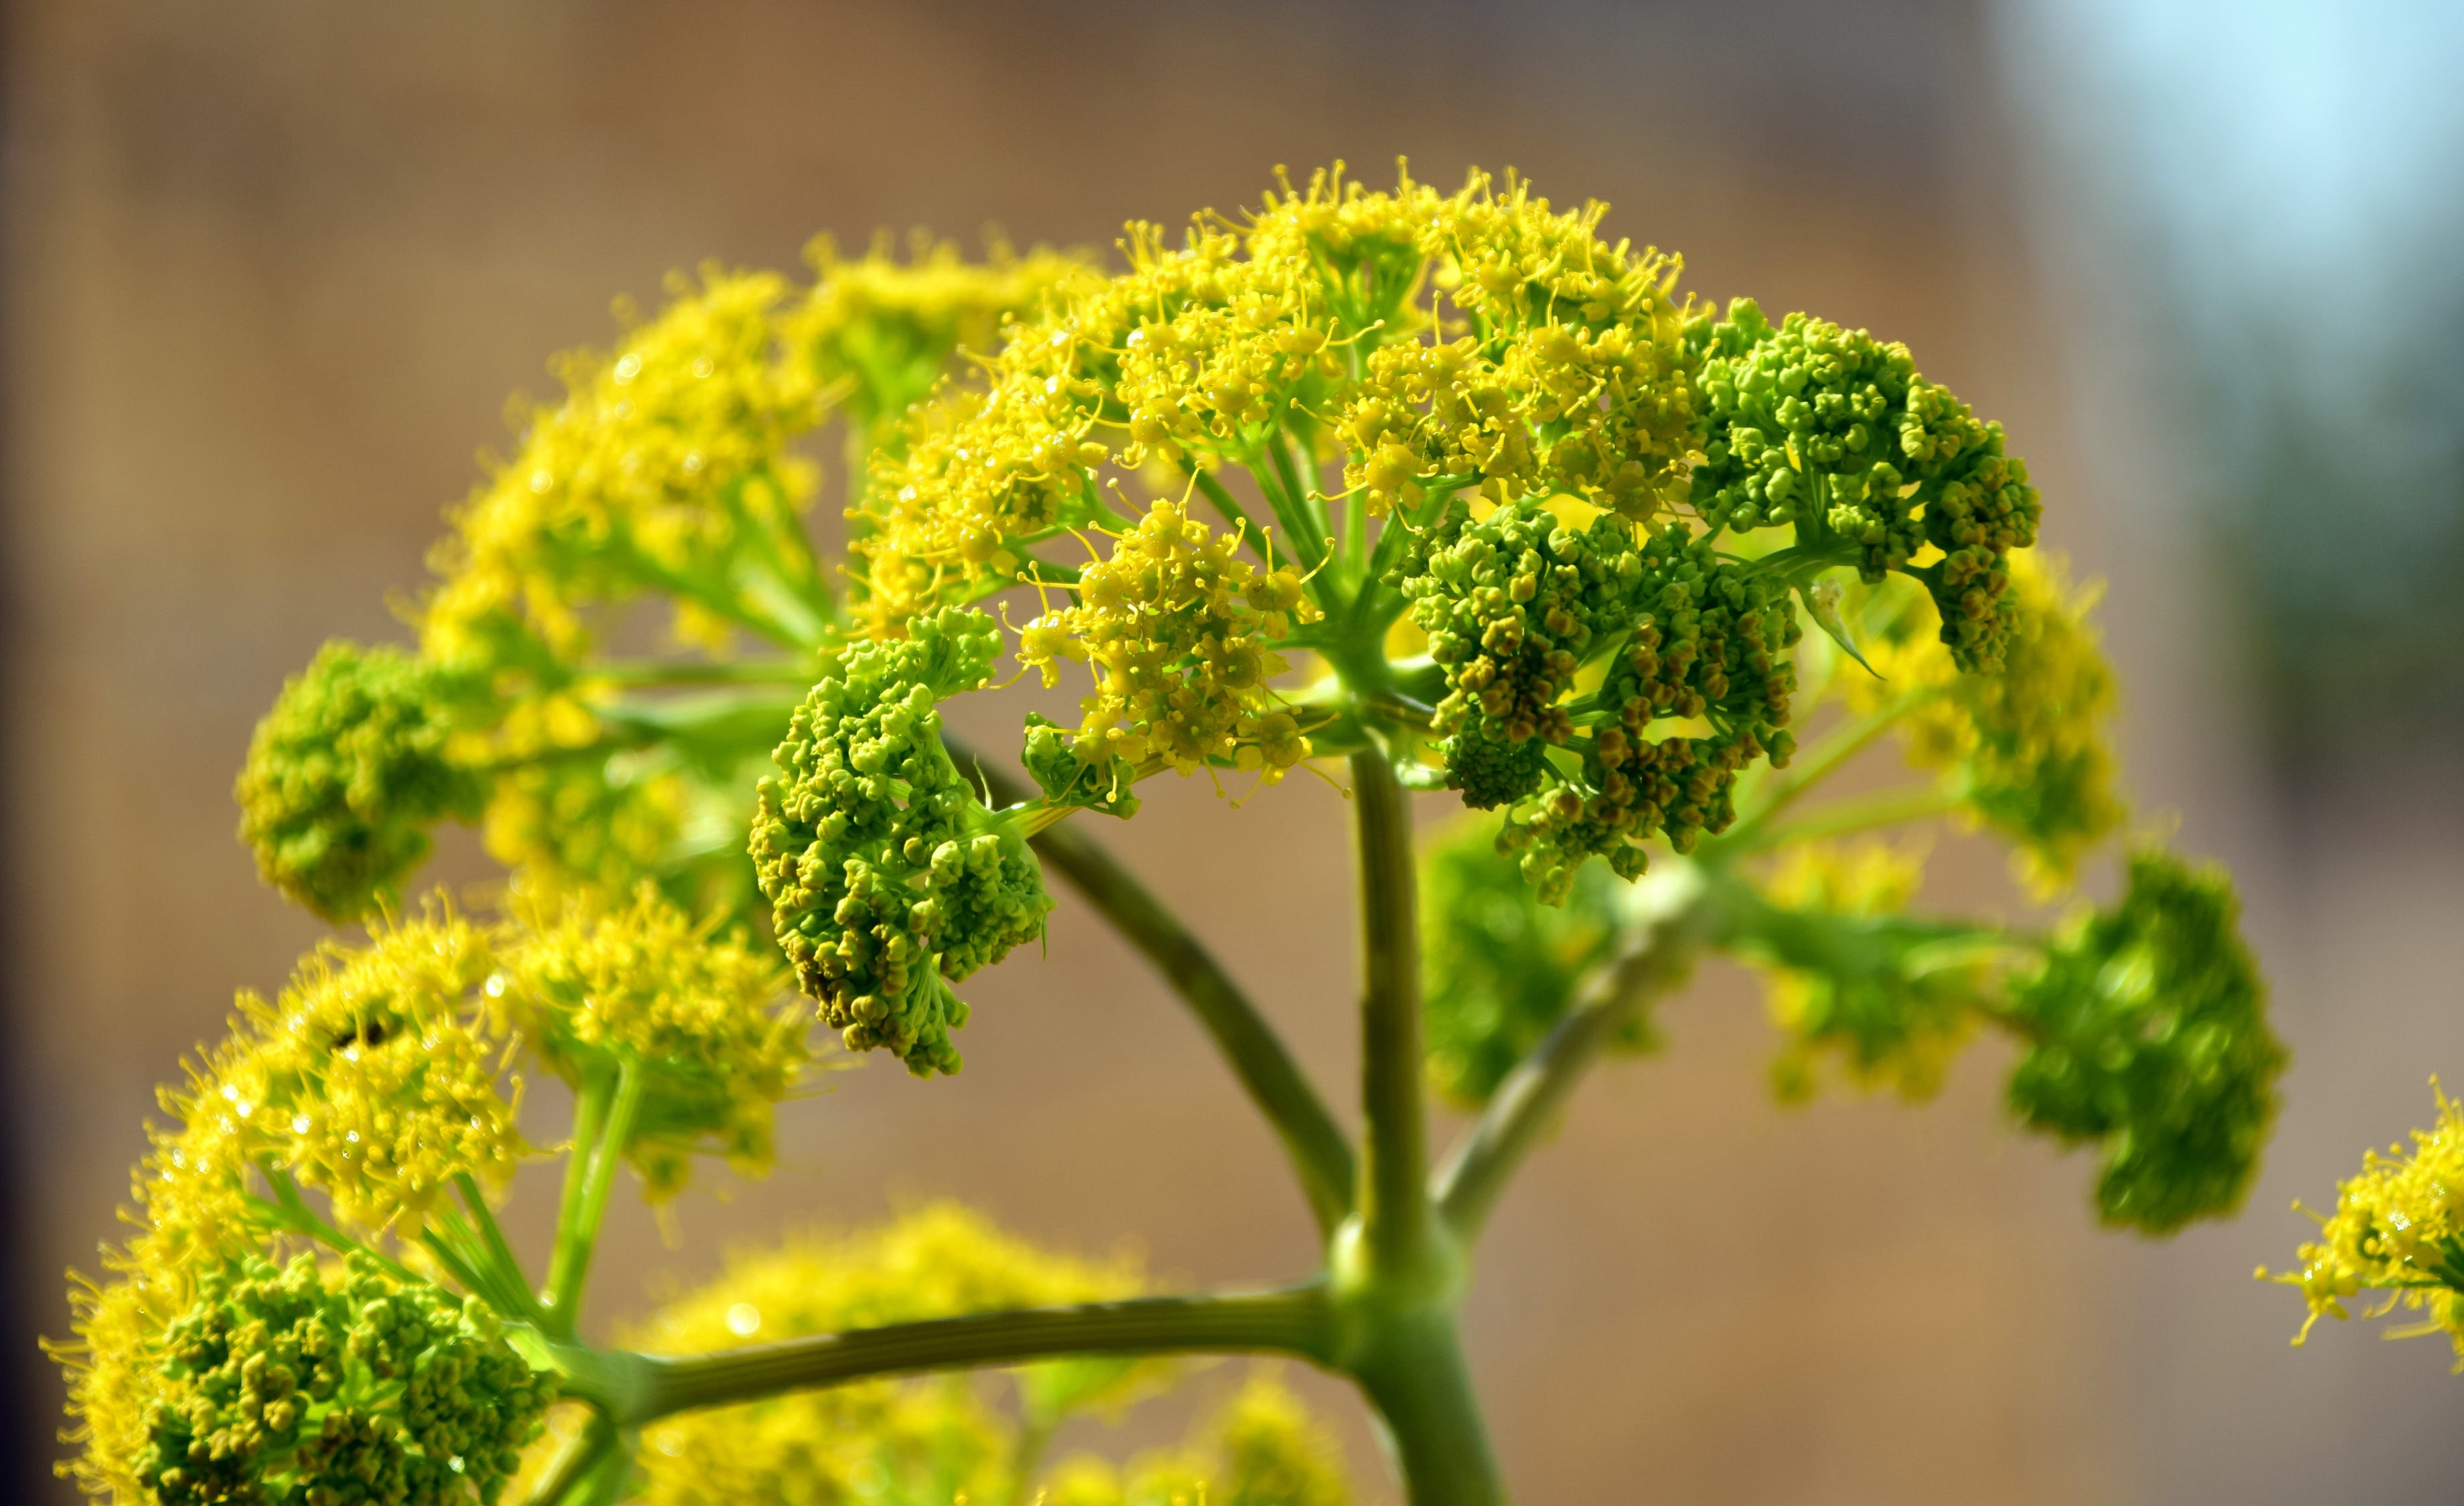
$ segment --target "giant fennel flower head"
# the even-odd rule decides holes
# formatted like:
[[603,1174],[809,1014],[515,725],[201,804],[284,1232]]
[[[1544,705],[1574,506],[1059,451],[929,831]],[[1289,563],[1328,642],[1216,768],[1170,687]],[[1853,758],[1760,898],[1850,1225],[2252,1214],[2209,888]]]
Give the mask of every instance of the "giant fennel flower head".
[[2161,1232],[2235,1209],[2246,1192],[2277,1105],[2273,1082],[2284,1063],[2284,1049],[2265,1024],[2263,983],[2237,928],[2238,904],[2222,871],[2196,868],[2162,852],[2143,849],[2130,857],[2126,891],[2112,908],[2080,917],[2051,948],[2036,971],[2013,981],[2010,1011],[2030,1046],[2013,1073],[2008,1096],[2021,1122],[2071,1143],[2096,1142],[2104,1158],[2095,1195],[2106,1219]]
[[[2011,555],[2034,542],[2038,502],[1995,428],[1917,374],[1906,349],[1794,315],[1775,330],[1743,300],[1724,319],[1675,299],[1675,259],[1599,235],[1604,206],[1556,211],[1520,181],[1477,174],[1452,195],[1401,177],[1391,191],[1344,181],[1339,169],[1271,194],[1245,219],[1199,214],[1177,246],[1152,225],[1132,226],[1120,274],[1069,288],[1015,326],[980,376],[918,405],[851,513],[856,591],[869,631],[892,637],[922,613],[1031,587],[1043,608],[1020,632],[1020,658],[1052,681],[1074,660],[1094,682],[1074,732],[1037,728],[1031,756],[1040,786],[1118,805],[1124,781],[1163,767],[1255,769],[1271,779],[1311,753],[1332,718],[1277,678],[1286,648],[1317,647],[1358,693],[1408,706],[1419,670],[1369,663],[1368,636],[1407,609],[1428,646],[1433,706],[1419,731],[1468,804],[1509,812],[1502,837],[1544,893],[1560,898],[1590,856],[1632,878],[1655,838],[1683,850],[1733,820],[1732,790],[1744,770],[1791,757],[1798,595],[1832,568],[1920,582],[1956,671],[2000,673],[2013,640]],[[1053,767],[1054,743],[1066,740],[1086,777]],[[1748,536],[1784,529],[1785,546]]]

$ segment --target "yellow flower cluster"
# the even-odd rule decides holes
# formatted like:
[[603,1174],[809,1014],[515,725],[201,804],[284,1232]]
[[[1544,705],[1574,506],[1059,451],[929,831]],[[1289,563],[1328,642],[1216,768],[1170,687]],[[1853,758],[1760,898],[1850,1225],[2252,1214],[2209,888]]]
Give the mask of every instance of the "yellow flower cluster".
[[693,920],[645,881],[627,906],[610,911],[570,901],[557,914],[537,913],[503,948],[502,975],[489,986],[502,991],[529,1044],[559,1076],[575,1084],[629,1068],[645,1077],[641,1114],[631,1127],[628,1154],[654,1203],[683,1190],[693,1153],[713,1142],[741,1174],[762,1175],[772,1163],[774,1106],[798,1084],[809,1059],[809,1015],[791,999],[788,972],[775,950]]
[[1291,564],[1264,571],[1236,554],[1240,540],[1230,534],[1215,535],[1179,504],[1157,500],[1138,525],[1122,535],[1111,555],[1086,567],[1076,582],[1075,603],[1043,613],[1021,632],[1018,658],[1056,685],[1060,659],[1087,660],[1097,680],[1073,746],[1082,764],[1100,767],[1114,757],[1133,767],[1154,760],[1188,775],[1212,760],[1230,760],[1275,782],[1311,749],[1292,711],[1280,708],[1269,684],[1287,665],[1269,645],[1320,615]]
[[1969,958],[1947,968],[1915,969],[1907,941],[1859,923],[1885,922],[1907,911],[1923,881],[1924,853],[1872,841],[1848,844],[1803,842],[1784,850],[1764,892],[1785,916],[1763,928],[1770,1013],[1788,1038],[1772,1067],[1774,1086],[1784,1101],[1801,1101],[1813,1093],[1820,1060],[1836,1059],[1855,1085],[1922,1101],[1939,1091],[1948,1066],[1974,1034],[1973,1004],[1990,981],[1983,964]]
[[1384,342],[1367,358],[1363,382],[1348,403],[1339,431],[1352,452],[1345,484],[1365,488],[1374,513],[1418,500],[1418,475],[1476,475],[1505,497],[1566,492],[1637,521],[1646,521],[1685,492],[1684,456],[1692,419],[1692,391],[1683,365],[1683,312],[1670,298],[1681,261],[1598,238],[1602,203],[1559,214],[1510,175],[1502,193],[1478,173],[1462,192],[1448,198],[1399,192],[1421,214],[1419,245],[1461,320],[1437,320],[1430,341]]
[[2365,1316],[2380,1317],[2400,1306],[2423,1313],[2419,1325],[2390,1333],[2391,1338],[2444,1332],[2456,1348],[2459,1373],[2464,1373],[2464,1106],[2432,1082],[2439,1116],[2431,1129],[2413,1131],[2410,1156],[2399,1143],[2384,1154],[2365,1150],[2361,1174],[2341,1184],[2335,1212],[2322,1220],[2319,1238],[2299,1247],[2300,1270],[2271,1276],[2263,1266],[2256,1275],[2298,1288],[2310,1309],[2295,1344],[2301,1343],[2321,1315],[2344,1320],[2351,1316],[2344,1303],[2365,1291],[2387,1293],[2383,1302]]
[[529,413],[522,447],[452,517],[454,531],[431,560],[443,581],[424,614],[425,650],[442,663],[499,663],[509,637],[533,639],[561,659],[577,659],[596,639],[584,609],[655,591],[677,596],[677,635],[686,642],[721,648],[735,624],[718,615],[746,577],[761,578],[776,593],[815,593],[822,578],[796,514],[814,483],[809,467],[786,455],[787,441],[822,416],[816,372],[781,345],[779,315],[789,286],[775,274],[724,274],[712,268],[698,289],[678,279],[670,307],[632,333],[612,355],[574,353],[560,364],[568,395],[560,406]]
[[[169,1324],[195,1300],[200,1281],[304,1240],[372,1252],[409,1244],[437,1219],[452,1229],[463,1211],[441,1206],[457,1185],[483,1196],[502,1189],[531,1150],[518,1125],[523,1081],[513,1070],[517,1050],[532,1049],[549,1068],[573,1080],[632,1067],[641,1074],[640,1106],[624,1146],[656,1199],[683,1185],[688,1154],[711,1143],[748,1169],[767,1164],[774,1104],[796,1084],[808,1058],[804,1011],[781,1004],[786,975],[777,956],[696,924],[647,886],[621,909],[565,908],[483,925],[434,902],[411,919],[376,922],[364,947],[330,941],[312,951],[275,1000],[242,993],[230,1037],[190,1063],[187,1085],[161,1095],[171,1119],[134,1175],[136,1235],[105,1258],[115,1280],[80,1292],[72,1364],[73,1408],[90,1441],[78,1475],[93,1491],[143,1502],[130,1473],[148,1435],[145,1407]],[[301,1195],[319,1194],[331,1222]]]
[[[421,610],[422,659],[485,688],[488,713],[451,746],[458,763],[494,771],[485,824],[491,852],[539,887],[619,900],[646,874],[673,878],[681,853],[732,855],[741,844],[741,792],[733,770],[629,749],[609,717],[620,688],[589,662],[626,611],[651,600],[671,607],[680,646],[722,656],[745,634],[805,654],[826,638],[837,607],[803,524],[815,476],[791,445],[842,407],[856,456],[895,434],[897,417],[937,381],[956,348],[992,343],[1009,313],[1095,278],[1080,257],[996,246],[987,261],[968,263],[948,244],[919,245],[906,261],[883,247],[847,258],[824,240],[811,251],[818,281],[801,294],[776,275],[705,273],[699,284],[677,280],[671,304],[607,352],[577,352],[559,364],[567,391],[561,404],[518,413],[524,431],[517,452],[451,516],[452,533],[430,555],[440,581]],[[671,891],[742,909],[751,900],[750,874],[701,872]],[[758,763],[776,729],[745,745],[745,758]]]
[[[1910,764],[1942,776],[1947,789],[1971,815],[2018,842],[2019,870],[2035,888],[2048,893],[2069,883],[2083,853],[2113,833],[2128,813],[2115,788],[2117,768],[2107,740],[2115,704],[2114,676],[2086,620],[2098,593],[2071,588],[2060,561],[2019,550],[2009,557],[2014,623],[1999,671],[1962,673],[1948,650],[1915,612],[1904,612],[1864,650],[1876,673],[1844,670],[1841,681],[1856,710],[1873,711],[1907,696],[1917,702],[1899,725]],[[1910,600],[1915,593],[1894,583],[1881,591]]]
[[[1331,529],[1317,485],[1322,467],[1338,462],[1373,514],[1422,496],[1423,483],[1489,484],[1496,497],[1562,492],[1639,519],[1683,496],[1691,404],[1670,258],[1598,240],[1601,205],[1558,213],[1519,181],[1476,174],[1451,196],[1404,179],[1384,193],[1321,172],[1303,189],[1272,193],[1244,224],[1201,213],[1177,250],[1149,224],[1130,227],[1128,270],[1016,326],[980,383],[948,392],[912,414],[905,446],[876,455],[873,486],[852,517],[854,566],[869,631],[880,637],[933,606],[964,602],[1024,580],[1076,595],[1077,607],[1039,618],[1028,662],[1104,656],[1119,613],[1092,594],[1144,583],[1145,617],[1181,616],[1185,626],[1136,632],[1130,644],[1198,642],[1220,631],[1205,593],[1168,594],[1154,552],[1196,528],[1177,508],[1132,524],[1107,502],[1107,468],[1177,467],[1198,478],[1236,530],[1248,519],[1212,473],[1229,462],[1256,476],[1299,564],[1314,564]],[[1239,732],[1230,705],[1199,718],[1152,696],[1156,722],[1125,687],[1086,732],[1190,767],[1241,743],[1273,769],[1292,729]],[[1037,545],[1111,521],[1121,530],[1110,558],[1075,574],[1036,553]],[[1248,662],[1223,638],[1224,668],[1245,677]],[[1265,550],[1262,533],[1219,548]],[[1080,750],[1089,762],[1123,750]]]
[[512,1038],[510,1023],[484,989],[496,965],[496,941],[487,928],[435,906],[416,919],[376,926],[364,949],[328,941],[309,956],[275,1001],[243,992],[231,1038],[205,1058],[187,1091],[164,1098],[183,1127],[156,1147],[143,1198],[158,1226],[188,1224],[191,1209],[218,1208],[254,1166],[269,1163],[331,1196],[338,1220],[355,1229],[412,1234],[458,1173],[501,1187],[528,1150],[517,1126],[520,1083],[504,1073]]
[[70,1363],[71,1409],[85,1447],[75,1472],[89,1493],[135,1503],[153,1499],[135,1473],[146,1449],[166,1326],[192,1302],[205,1277],[263,1249],[282,1226],[275,1208],[253,1190],[269,1169],[326,1193],[337,1220],[366,1233],[408,1234],[457,1173],[500,1187],[527,1149],[516,1124],[520,1083],[503,1079],[507,1023],[481,993],[495,952],[486,930],[438,907],[408,921],[379,925],[364,949],[327,942],[309,956],[276,1001],[243,993],[231,1037],[190,1063],[187,1085],[160,1095],[175,1124],[152,1130],[152,1148],[133,1176],[135,1237],[104,1257],[116,1279],[74,1293],[77,1342],[60,1352]]
[[[999,1309],[1134,1297],[1146,1284],[1135,1260],[1084,1261],[1040,1249],[954,1203],[918,1208],[884,1227],[840,1237],[802,1236],[779,1250],[735,1256],[719,1278],[671,1301],[632,1338],[650,1353],[694,1354],[791,1338]],[[1006,1422],[961,1379],[866,1382],[672,1417],[645,1430],[641,1458],[649,1482],[643,1498],[656,1506],[715,1506],[752,1500],[814,1502],[859,1499],[923,1501],[1024,1499],[1003,1489],[1011,1463]],[[1028,1423],[1047,1428],[1068,1410],[1121,1404],[1159,1373],[1153,1362],[1082,1361],[1048,1364],[1017,1372]]]
[[906,262],[897,261],[884,237],[864,257],[847,258],[826,235],[807,249],[817,278],[810,295],[782,316],[781,328],[790,348],[803,354],[829,395],[837,395],[854,422],[848,443],[858,458],[875,445],[895,441],[905,409],[930,393],[954,351],[985,352],[994,348],[1007,318],[1034,314],[1047,299],[1063,299],[1101,280],[1087,258],[1040,247],[1023,254],[996,240],[982,261],[968,261],[954,243],[918,236]]
[[1124,1472],[1100,1459],[1083,1456],[1067,1461],[1057,1470],[1042,1499],[1045,1506],[1343,1506],[1352,1499],[1334,1439],[1269,1372],[1256,1372],[1193,1445],[1138,1457]]

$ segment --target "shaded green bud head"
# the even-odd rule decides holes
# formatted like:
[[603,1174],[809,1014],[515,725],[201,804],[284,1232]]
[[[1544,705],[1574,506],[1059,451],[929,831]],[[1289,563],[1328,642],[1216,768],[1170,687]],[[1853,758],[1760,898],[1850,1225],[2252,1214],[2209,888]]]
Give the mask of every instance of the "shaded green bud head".
[[1644,871],[1646,840],[1662,836],[1681,853],[1730,824],[1735,776],[1756,759],[1788,760],[1795,669],[1789,652],[1802,634],[1784,586],[1675,525],[1650,532],[1566,496],[1456,511],[1407,554],[1397,580],[1448,687],[1433,717],[1449,780],[1474,808],[1506,807],[1511,814],[1502,840],[1550,904],[1563,901],[1586,860],[1599,855],[1621,879]]
[[[882,1226],[841,1235],[800,1234],[775,1250],[737,1252],[717,1279],[676,1295],[630,1337],[650,1353],[684,1355],[981,1311],[1111,1299],[1137,1296],[1147,1284],[1137,1262],[1126,1256],[1094,1262],[1038,1247],[958,1205],[936,1202]],[[874,1500],[915,1503],[1033,1498],[1007,1476],[1016,1428],[961,1378],[869,1381],[670,1418],[646,1429],[641,1457],[648,1482],[643,1498],[659,1506],[735,1506],[735,1502]],[[1076,1410],[1115,1406],[1150,1388],[1163,1370],[1158,1361],[1089,1360],[1051,1363],[1013,1371],[1030,1415],[1048,1423]]]
[[303,673],[289,680],[271,712],[258,724],[234,792],[241,808],[240,837],[255,855],[263,878],[288,897],[330,921],[348,922],[399,900],[401,883],[430,851],[429,828],[443,818],[475,819],[486,796],[484,779],[451,756],[455,703],[466,695],[459,682],[392,647],[366,648],[338,641],[328,643]]
[[[1421,861],[1422,945],[1427,1067],[1434,1087],[1463,1107],[1485,1103],[1505,1078],[1563,1016],[1585,971],[1605,955],[1617,936],[1618,883],[1603,865],[1583,867],[1561,906],[1546,906],[1513,859],[1497,851],[1495,820],[1467,819],[1426,847]],[[1621,1030],[1615,1044],[1626,1052],[1647,1049],[1657,1041],[1648,1020],[1635,1019]]]
[[553,1377],[532,1369],[506,1341],[500,1325],[485,1308],[424,1282],[400,1280],[365,1256],[354,1255],[336,1269],[302,1255],[282,1267],[249,1258],[203,1276],[193,1301],[143,1342],[138,1363],[143,1369],[143,1444],[128,1473],[160,1506],[222,1506],[237,1502],[383,1501],[401,1506],[459,1506],[496,1499],[555,1394]]
[[2012,1017],[2033,1043],[2013,1072],[2008,1100],[2023,1124],[2068,1143],[2097,1143],[2103,1158],[2095,1196],[2106,1221],[2167,1233],[2193,1218],[2230,1213],[2247,1191],[2274,1115],[2286,1053],[2265,1019],[2263,984],[2238,928],[2238,903],[2222,870],[2194,868],[2162,852],[2140,851],[2130,858],[2127,890],[2114,907],[2082,917],[2057,941],[2037,971],[2015,982],[2010,1003]]
[[913,620],[905,638],[847,646],[798,710],[774,756],[779,772],[761,780],[748,846],[783,950],[803,988],[850,1050],[888,1049],[919,1077],[957,1071],[960,1059],[950,1033],[964,1024],[968,1008],[948,987],[1040,934],[1051,903],[1021,834],[988,811],[956,766],[940,737],[939,699],[984,686],[1001,644],[997,624],[982,612],[951,607]]
[[806,1011],[781,1002],[794,997],[777,951],[691,917],[645,881],[627,905],[613,907],[570,902],[549,914],[530,914],[501,944],[501,969],[484,987],[508,1006],[526,1041],[558,1075],[573,1085],[630,1069],[641,1077],[642,1095],[626,1151],[655,1202],[683,1189],[694,1152],[717,1151],[746,1175],[766,1172],[773,1157],[775,1106],[801,1082],[809,1061]]

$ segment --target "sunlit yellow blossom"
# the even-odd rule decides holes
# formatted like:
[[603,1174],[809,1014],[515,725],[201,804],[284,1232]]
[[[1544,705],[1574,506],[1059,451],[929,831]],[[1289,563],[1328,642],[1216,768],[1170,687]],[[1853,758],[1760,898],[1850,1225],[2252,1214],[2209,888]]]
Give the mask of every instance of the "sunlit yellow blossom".
[[1178,504],[1158,500],[1107,557],[1083,569],[1075,585],[1076,602],[1040,615],[1021,633],[1020,661],[1040,670],[1048,686],[1057,683],[1060,658],[1084,659],[1097,681],[1073,744],[1082,762],[1096,765],[1113,757],[1133,766],[1155,759],[1186,775],[1219,759],[1262,772],[1271,782],[1309,754],[1309,743],[1269,685],[1287,666],[1272,647],[1293,622],[1311,622],[1320,615],[1289,564],[1266,571],[1239,557],[1234,536],[1215,535]]
[[2128,814],[2115,789],[2116,770],[2108,740],[2115,705],[2113,674],[2086,620],[2098,593],[2069,587],[2061,561],[2023,550],[2009,557],[2013,622],[2000,669],[1962,675],[1940,641],[1908,613],[1893,611],[1888,592],[1876,606],[1890,623],[1862,648],[1875,673],[1848,666],[1838,676],[1855,709],[1870,712],[1906,697],[1914,703],[1899,725],[1910,763],[1942,776],[1947,790],[1978,818],[2018,842],[2021,874],[2043,894],[2068,883],[2084,852],[2113,833]]
[[2400,1143],[2384,1153],[2366,1149],[2360,1174],[2341,1183],[2335,1211],[2322,1221],[2318,1239],[2299,1246],[2300,1268],[2272,1277],[2300,1291],[2310,1312],[2294,1342],[2301,1343],[2321,1315],[2345,1320],[2353,1315],[2344,1304],[2365,1292],[2386,1295],[2365,1316],[2378,1317],[2401,1306],[2423,1314],[2421,1323],[2391,1335],[2408,1337],[2445,1332],[2456,1350],[2459,1373],[2464,1373],[2464,1107],[2432,1082],[2438,1117],[2431,1129],[2413,1131],[2410,1155]]
[[1049,1506],[1342,1506],[1353,1497],[1341,1469],[1339,1446],[1328,1431],[1269,1371],[1258,1371],[1187,1446],[1142,1455],[1125,1471],[1089,1456],[1073,1457],[1055,1470],[1045,1499]]
[[[672,595],[679,637],[715,645],[738,626],[810,629],[824,579],[796,516],[813,483],[808,466],[787,455],[786,442],[821,417],[817,374],[781,345],[780,316],[789,286],[774,274],[731,274],[708,269],[698,288],[678,278],[670,306],[607,354],[575,353],[561,363],[565,401],[529,413],[521,447],[453,516],[454,532],[432,561],[443,581],[424,613],[424,651],[443,663],[502,661],[509,632],[535,640],[560,658],[572,659],[595,639],[587,608],[650,592]],[[737,605],[745,593],[762,604]]]
[[654,1201],[671,1195],[685,1185],[693,1152],[713,1147],[747,1175],[766,1172],[772,1158],[774,1107],[799,1081],[808,1058],[806,1011],[782,1001],[790,979],[776,951],[694,921],[646,882],[627,906],[601,913],[579,902],[536,914],[503,945],[500,988],[529,1042],[556,1073],[574,1083],[630,1068],[644,1079],[627,1151]]
[[[1045,1251],[1000,1231],[982,1216],[949,1203],[916,1210],[881,1228],[839,1237],[803,1236],[773,1252],[738,1254],[718,1279],[672,1299],[634,1337],[652,1352],[687,1354],[985,1310],[1107,1299],[1136,1295],[1145,1284],[1135,1260],[1085,1261]],[[755,1500],[817,1502],[854,1498],[946,1502],[958,1491],[977,1500],[1003,1500],[1013,1426],[962,1379],[867,1382],[671,1418],[646,1430],[642,1458],[650,1482],[645,1498],[660,1506],[716,1506]],[[1154,1362],[1085,1361],[1045,1364],[1017,1372],[1023,1407],[1045,1428],[1069,1409],[1116,1402],[1145,1386],[1157,1372]]]

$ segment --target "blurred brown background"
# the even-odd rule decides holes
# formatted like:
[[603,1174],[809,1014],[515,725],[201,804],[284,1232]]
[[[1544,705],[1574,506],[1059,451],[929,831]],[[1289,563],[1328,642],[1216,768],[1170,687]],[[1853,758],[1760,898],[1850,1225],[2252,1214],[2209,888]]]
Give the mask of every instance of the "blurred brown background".
[[[1347,159],[1374,182],[1403,153],[1425,180],[1511,164],[1561,201],[1610,200],[1612,232],[1684,251],[1691,288],[1874,327],[2007,427],[2046,489],[2052,541],[2113,582],[2106,622],[2129,686],[2127,762],[2144,809],[2179,811],[2182,844],[2235,864],[2298,1062],[2270,1171],[2243,1219],[2156,1247],[2091,1228],[2085,1165],[2012,1135],[1996,1115],[1999,1054],[1982,1050],[1938,1104],[1769,1105],[1760,1006],[1748,980],[1714,971],[1667,1014],[1668,1054],[1606,1071],[1505,1211],[1482,1260],[1470,1338],[1505,1465],[1525,1502],[2426,1502],[2464,1492],[2463,1389],[2434,1343],[2382,1347],[2344,1328],[2290,1351],[2299,1301],[2247,1273],[2287,1259],[2306,1225],[2283,1211],[2428,1113],[2427,1074],[2464,1073],[2457,760],[2442,722],[2317,701],[2387,656],[2367,644],[2318,669],[2278,586],[2355,542],[2328,529],[2275,566],[2206,498],[2276,497],[2269,426],[2232,401],[2250,363],[2177,295],[2239,231],[2223,219],[2171,239],[2147,162],[2201,181],[2233,165],[2181,125],[2198,82],[2265,117],[2310,58],[2403,57],[2411,13],[2304,21],[2363,51],[2294,43],[2283,77],[2212,38],[2301,7],[2201,8],[2110,69],[2121,4],[1344,4],[685,3],[668,0],[359,7],[62,3],[11,8],[5,124],[5,951],[9,1499],[53,1500],[56,1385],[32,1339],[65,1327],[57,1271],[108,1236],[156,1082],[220,1022],[234,986],[273,989],[318,928],[256,884],[227,794],[253,720],[325,636],[380,637],[513,389],[545,390],[551,352],[608,337],[608,302],[704,258],[787,268],[815,230],[859,241],[879,226],[1107,246],[1121,220],[1253,204],[1272,166]],[[866,1220],[913,1196],[960,1194],[1038,1237],[1102,1250],[1134,1237],[1163,1273],[1193,1281],[1285,1278],[1309,1258],[1306,1214],[1205,1043],[1136,962],[1065,900],[1046,958],[1017,957],[979,987],[964,1079],[927,1086],[870,1068],[789,1111],[781,1175],[724,1201],[692,1197],[671,1253],[644,1217],[598,1283],[601,1312],[788,1222]],[[1331,1092],[1350,1080],[1350,869],[1335,797],[1299,779],[1235,818],[1199,784],[1168,790],[1112,840],[1229,953]],[[2260,306],[2316,320],[2352,267],[2313,258]],[[2009,904],[1991,857],[1954,847],[1937,869],[1941,898]],[[2282,515],[2345,518],[2332,430]],[[2376,481],[2431,521],[2387,556],[2434,560],[2456,499]],[[1324,1386],[1368,1481],[1382,1477],[1355,1405]],[[2425,587],[2393,611],[2408,643],[2456,595]],[[2404,432],[2452,433],[2452,413],[2424,399]],[[2454,196],[2453,164],[2432,159],[2415,192]]]

